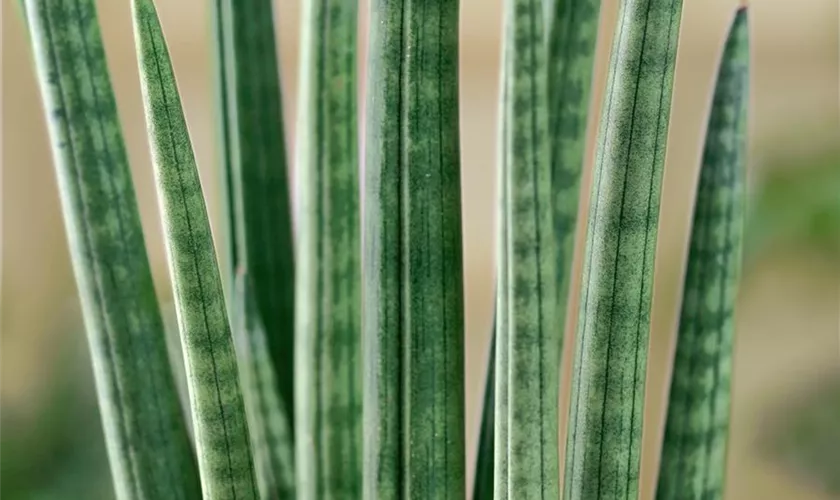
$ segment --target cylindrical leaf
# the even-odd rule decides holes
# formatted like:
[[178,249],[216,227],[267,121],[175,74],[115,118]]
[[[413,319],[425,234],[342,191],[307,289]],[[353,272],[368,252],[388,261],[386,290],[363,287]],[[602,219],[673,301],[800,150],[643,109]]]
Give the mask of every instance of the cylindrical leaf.
[[465,498],[464,416],[464,336],[458,109],[458,0],[374,0],[371,5],[366,154],[364,265],[364,445],[364,498],[393,499],[436,498]]
[[236,359],[205,201],[192,147],[163,33],[152,0],[132,0],[135,38],[140,63],[141,87],[163,225],[187,375],[195,437],[204,499],[257,499],[258,495]]
[[240,266],[246,268],[254,287],[255,300],[264,325],[277,380],[289,423],[293,426],[294,350],[294,266],[291,207],[288,180],[280,79],[275,38],[273,2],[269,0],[212,0],[213,33],[217,65],[217,102],[219,109],[219,144],[225,196],[229,267],[226,274],[229,280]]
[[308,0],[304,3],[299,114],[297,133],[296,183],[298,227],[297,246],[295,373],[298,490],[300,499],[361,499],[362,477],[362,408],[360,216],[356,90],[356,57],[357,5],[353,0]]
[[654,258],[661,186],[670,113],[673,77],[682,7],[682,0],[623,0],[620,9],[602,115],[591,202],[572,389],[566,460],[565,499],[570,500],[597,498],[637,498]]
[[98,397],[117,497],[122,500],[194,499],[200,495],[198,475],[168,358],[164,329],[150,271],[138,209],[93,0],[27,0],[25,7],[41,91],[45,105],[63,212],[93,363]]
[[293,445],[287,411],[279,394],[276,378],[265,333],[254,296],[251,281],[245,270],[241,269],[234,282],[233,331],[240,371],[243,397],[254,459],[255,473],[262,499],[292,500],[296,498],[294,477],[295,469]]
[[657,493],[659,500],[683,499],[712,500],[723,498],[729,416],[735,300],[737,295],[744,224],[747,111],[749,91],[748,69],[749,57],[747,11],[742,7],[736,14],[722,56],[709,120],[704,153],[697,190],[689,254],[683,293],[683,299]]
[[[548,26],[547,34],[548,52],[549,139],[551,147],[552,184],[554,215],[554,234],[557,246],[556,271],[557,300],[556,323],[562,330],[565,323],[577,220],[580,180],[583,164],[597,30],[600,0],[557,0],[547,2]],[[488,371],[473,496],[475,500],[491,499],[493,494],[493,453],[495,400],[493,396],[495,383],[494,369],[491,365]],[[489,363],[495,365],[495,329]]]
[[495,495],[497,499],[556,498],[559,490],[558,447],[558,401],[560,350],[562,327],[556,323],[556,253],[554,232],[548,116],[547,71],[542,2],[538,0],[507,0],[504,4],[505,27],[502,79],[502,111],[501,156],[499,160],[500,228],[498,233],[496,378]]

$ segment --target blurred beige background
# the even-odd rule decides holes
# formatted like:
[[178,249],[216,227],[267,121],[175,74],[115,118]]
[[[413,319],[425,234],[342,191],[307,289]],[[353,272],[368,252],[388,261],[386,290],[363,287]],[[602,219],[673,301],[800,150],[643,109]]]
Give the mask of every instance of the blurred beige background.
[[[25,38],[14,0],[4,0],[2,27],[3,108],[2,195],[2,406],[22,413],[39,411],[38,394],[55,381],[50,376],[59,352],[52,348],[58,335],[74,335],[72,343],[84,344],[44,120]],[[759,456],[753,444],[770,406],[797,394],[810,383],[840,374],[837,309],[840,302],[837,269],[806,253],[773,255],[752,266],[743,283],[738,325],[728,499],[830,499],[812,483]],[[654,299],[643,468],[642,499],[652,498],[673,334],[677,319],[684,255],[695,179],[716,61],[737,0],[685,0],[663,196]],[[753,48],[751,158],[752,175],[759,175],[763,161],[780,146],[805,153],[838,134],[838,2],[834,0],[753,0],[751,18]],[[467,322],[467,372],[469,447],[473,457],[491,319],[493,280],[494,148],[500,33],[500,0],[461,0],[461,98]],[[214,222],[221,221],[214,144],[212,77],[207,2],[198,0],[158,1]],[[108,57],[132,165],[160,301],[171,301],[142,113],[128,1],[98,1]],[[278,0],[276,11],[285,96],[288,143],[293,146],[298,53],[299,1]],[[604,0],[593,106],[599,108],[618,0]],[[582,206],[587,207],[589,174],[584,176]],[[365,22],[368,8],[363,3],[360,19]],[[595,122],[591,121],[589,138],[594,140]]]

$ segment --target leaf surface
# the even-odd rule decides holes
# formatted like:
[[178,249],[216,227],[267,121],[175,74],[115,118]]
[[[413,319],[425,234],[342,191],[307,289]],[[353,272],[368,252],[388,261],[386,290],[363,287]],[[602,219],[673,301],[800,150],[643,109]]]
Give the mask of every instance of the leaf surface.
[[196,499],[200,494],[197,470],[168,357],[164,329],[152,279],[136,198],[93,0],[29,0],[23,4],[50,135],[61,203],[94,369],[99,404],[117,499]]
[[657,492],[657,499],[723,499],[730,407],[734,313],[740,270],[744,228],[746,151],[749,55],[747,11],[744,7],[736,13],[720,62],[705,144],[697,191],[681,313]]
[[376,0],[371,4],[369,70],[367,97],[363,317],[364,367],[364,498],[382,499],[413,498],[462,499],[465,494],[464,417],[464,335],[458,101],[458,1]]
[[636,499],[638,494],[642,425],[655,249],[676,53],[682,8],[682,0],[626,0],[621,3],[600,127],[589,217],[573,375],[564,490],[565,500],[616,498]]
[[140,67],[140,76],[148,134],[151,146],[158,199],[161,210],[168,259],[184,356],[201,481],[204,499],[245,499],[258,497],[238,368],[210,226],[198,171],[165,39],[152,0],[132,0],[135,38]]
[[297,299],[295,346],[297,457],[300,498],[307,499],[340,498],[361,498],[362,478],[362,414],[361,267],[358,138],[357,129],[356,56],[357,6],[354,0],[308,0],[305,4],[297,143],[296,173],[297,213],[298,218],[296,295]]

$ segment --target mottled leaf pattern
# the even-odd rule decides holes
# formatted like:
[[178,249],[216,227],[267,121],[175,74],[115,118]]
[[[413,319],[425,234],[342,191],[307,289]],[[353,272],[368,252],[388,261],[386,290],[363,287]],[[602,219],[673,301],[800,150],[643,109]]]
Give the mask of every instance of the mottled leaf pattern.
[[[549,139],[551,146],[552,184],[556,246],[557,299],[556,324],[562,329],[565,322],[577,219],[580,179],[584,158],[588,111],[592,84],[592,74],[600,4],[600,0],[556,0],[548,2],[548,28],[547,32],[548,50]],[[491,389],[486,391],[473,496],[475,500],[493,498],[493,433],[495,404]],[[488,368],[487,388],[491,388],[495,385],[493,368]],[[495,332],[489,363],[495,364]]]
[[464,415],[464,336],[458,111],[458,0],[374,0],[371,6],[366,151],[363,338],[364,344],[364,498],[391,499],[462,499],[465,495]]
[[748,28],[746,8],[741,8],[736,15],[722,56],[709,120],[702,166],[698,183],[683,299],[657,493],[659,500],[714,500],[723,498],[730,402],[730,387],[732,368],[733,314],[737,293],[743,233],[745,194],[744,188],[748,93]]
[[24,8],[48,124],[64,217],[93,363],[98,396],[117,499],[196,499],[200,494],[197,470],[169,363],[163,324],[153,284],[139,214],[93,0],[27,0]]
[[184,355],[201,480],[204,499],[241,499],[258,498],[236,357],[227,315],[219,270],[200,180],[166,44],[152,0],[133,0],[134,30],[139,60],[144,106],[153,159],[155,176]]
[[579,204],[580,184],[586,145],[586,136],[601,0],[553,0],[554,9],[548,31],[548,74],[549,116],[555,237],[557,241],[557,323],[561,329],[565,326]]
[[295,499],[295,466],[293,456],[294,450],[288,418],[277,388],[276,375],[270,356],[265,332],[254,297],[250,278],[244,269],[237,273],[234,285],[233,332],[237,352],[244,400],[257,482],[262,499]]
[[297,298],[295,346],[297,457],[299,499],[361,499],[362,477],[362,410],[360,214],[356,90],[356,56],[357,6],[354,0],[307,0],[304,5],[304,29],[302,39],[302,65],[296,157],[297,228]]
[[542,1],[538,0],[507,0],[504,4],[505,28],[502,79],[502,109],[501,156],[499,160],[500,228],[498,233],[496,378],[495,497],[499,499],[556,498],[559,490],[558,447],[558,400],[560,351],[562,327],[556,323],[556,252],[554,235],[548,114],[547,71]]
[[253,283],[255,296],[265,329],[284,407],[289,411],[288,420],[293,426],[294,350],[294,269],[291,210],[287,170],[280,81],[275,38],[272,0],[213,0],[211,4],[217,60],[217,98],[220,114],[219,144],[226,198],[229,263],[227,273],[229,280],[240,265],[246,267]]
[[613,47],[596,160],[583,277],[580,316],[573,375],[564,490],[566,500],[637,498],[652,285],[662,173],[664,163],[676,52],[682,7],[682,0],[626,0],[621,3],[618,27]]

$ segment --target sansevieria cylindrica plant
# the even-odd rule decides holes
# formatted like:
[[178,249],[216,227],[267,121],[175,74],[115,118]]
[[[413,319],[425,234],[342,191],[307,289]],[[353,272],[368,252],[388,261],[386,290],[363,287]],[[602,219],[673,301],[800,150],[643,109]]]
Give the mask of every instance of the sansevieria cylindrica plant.
[[[460,159],[458,0],[373,0],[361,14],[355,1],[303,0],[300,85],[294,159],[286,153],[272,0],[210,1],[217,91],[219,174],[223,181],[226,232],[214,241],[201,179],[164,31],[153,0],[132,0],[131,7],[148,137],[183,357],[172,370],[93,0],[26,0],[22,5],[46,113],[65,221],[85,321],[116,496],[122,499],[463,499],[468,496],[464,374],[465,339],[462,192]],[[682,5],[680,0],[622,0],[620,7],[598,137],[590,209],[578,217],[580,185],[601,4],[596,0],[505,0],[499,105],[498,160],[496,306],[472,496],[476,499],[598,499],[638,497],[647,351],[658,215]],[[700,172],[657,494],[659,498],[720,499],[724,493],[734,310],[740,267],[748,91],[747,14],[739,8],[721,59]],[[586,242],[569,416],[559,411],[560,366],[571,279],[574,236],[579,219],[586,221]],[[359,18],[369,29],[367,58],[357,70]],[[363,114],[357,109],[357,79],[367,74]],[[174,374],[184,374],[189,400],[182,406]],[[217,263],[216,244],[227,248],[227,265]],[[567,443],[558,442],[562,425],[568,425]]]

